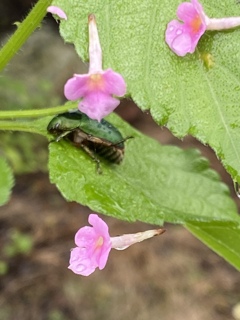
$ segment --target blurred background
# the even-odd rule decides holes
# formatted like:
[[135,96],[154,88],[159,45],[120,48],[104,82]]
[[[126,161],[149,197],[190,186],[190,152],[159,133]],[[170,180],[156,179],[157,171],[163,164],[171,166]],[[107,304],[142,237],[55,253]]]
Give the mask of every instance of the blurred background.
[[[47,171],[47,141],[39,136],[21,133],[4,133],[0,132],[0,154],[7,157],[16,175],[16,181],[12,196],[8,204],[0,208],[0,320],[95,320],[99,319],[128,320],[160,320],[240,320],[240,274],[235,269],[205,246],[181,226],[166,225],[167,233],[136,245],[123,252],[112,250],[106,268],[88,277],[77,276],[67,269],[70,249],[74,246],[74,236],[78,228],[87,224],[89,209],[76,203],[67,203],[60,194],[54,185],[50,184]],[[64,102],[63,87],[66,81],[74,73],[85,73],[88,66],[81,62],[72,45],[65,44],[58,34],[58,25],[49,14],[39,28],[0,75],[0,109],[4,110],[51,107]],[[209,160],[213,168],[219,172],[223,181],[227,183],[238,206],[239,202],[233,189],[232,181],[211,150],[191,137],[186,137],[182,142],[176,138],[165,128],[161,128],[154,123],[149,113],[143,113],[129,100],[124,100],[117,109],[117,113],[139,130],[165,144],[173,144],[183,148],[198,147]],[[16,28],[14,23],[22,20],[33,5],[33,0],[0,0],[0,34],[2,46]],[[107,217],[102,217],[108,224],[112,236],[124,233],[143,231],[153,227],[139,222],[131,224]]]

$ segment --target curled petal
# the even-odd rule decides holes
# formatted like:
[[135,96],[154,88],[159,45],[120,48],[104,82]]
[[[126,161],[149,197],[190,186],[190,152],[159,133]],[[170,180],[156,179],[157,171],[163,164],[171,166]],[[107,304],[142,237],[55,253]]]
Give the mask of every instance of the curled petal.
[[74,272],[74,273],[85,276],[88,276],[96,270],[97,265],[94,260],[91,259],[88,254],[86,249],[85,248],[81,248],[77,247],[71,250],[70,259],[69,263],[70,263],[68,268]]
[[166,42],[172,50],[172,43],[176,37],[177,36],[183,32],[183,26],[180,22],[176,20],[172,20],[172,21],[168,23],[167,28],[165,34],[165,40]]
[[110,94],[115,95],[120,97],[126,94],[126,84],[123,77],[122,78],[121,74],[115,72],[111,69],[106,69],[108,70],[104,71],[103,75],[105,82],[105,92]]
[[79,99],[83,97],[87,94],[88,90],[88,85],[89,75],[85,74],[86,75],[77,75],[79,74],[75,75],[67,81],[64,87],[64,93],[65,97],[69,100],[75,100]]
[[205,22],[206,18],[207,20],[208,18],[205,13],[202,6],[198,1],[199,0],[191,0],[192,3],[194,7],[200,16],[202,20],[202,22]]
[[101,234],[102,234],[106,237],[109,237],[109,232],[108,225],[100,218],[99,218],[97,214],[90,214],[88,220],[89,224],[92,225],[96,233]]
[[105,267],[111,248],[111,242],[108,227],[106,223],[100,218],[95,214],[90,214],[88,220],[91,225],[92,225],[95,232],[97,236],[97,240],[96,244],[98,244],[99,241],[101,245],[97,245],[95,247],[94,254],[94,258],[100,270],[101,270]]
[[188,53],[190,53],[194,52],[195,48],[192,44],[192,40],[188,33],[185,30],[182,24],[176,20],[173,20],[168,24],[165,36],[165,39],[168,45],[174,53],[175,53],[179,56],[184,56]]
[[83,247],[87,248],[93,246],[96,239],[96,234],[95,230],[91,227],[87,226],[84,227],[80,228],[77,232],[75,236],[75,244],[79,247]]
[[99,91],[95,92],[93,92],[89,94],[80,102],[78,107],[80,111],[81,111],[86,114],[92,119],[97,120],[100,122],[102,118],[103,118],[112,112],[118,106],[120,102],[119,100]]
[[180,56],[184,56],[188,53],[193,53],[195,49],[195,46],[192,45],[192,43],[191,39],[188,34],[183,32],[182,34],[176,37],[172,43],[171,49],[178,55]]
[[177,17],[181,20],[187,23],[189,23],[195,18],[198,13],[194,7],[192,3],[187,2],[183,2],[178,6],[177,13]]
[[96,263],[99,269],[102,270],[106,265],[110,251],[111,251],[111,246],[110,237],[109,240],[104,239],[103,241],[103,245],[95,250],[94,255],[94,260]]
[[206,28],[206,24],[205,20],[207,19],[207,16],[206,16],[202,6],[197,0],[192,0],[191,3],[187,2],[184,2],[179,5],[177,11],[177,17],[181,20],[188,25],[191,25],[194,20],[198,20],[199,18],[199,23],[203,24]]
[[64,11],[60,8],[56,6],[50,6],[47,8],[47,12],[57,15],[59,18],[67,20],[67,16]]

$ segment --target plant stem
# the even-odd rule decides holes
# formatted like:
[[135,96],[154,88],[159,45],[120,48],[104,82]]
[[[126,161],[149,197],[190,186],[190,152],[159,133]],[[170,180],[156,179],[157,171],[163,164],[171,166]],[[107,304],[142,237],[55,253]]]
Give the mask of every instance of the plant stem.
[[5,131],[18,131],[34,133],[42,135],[47,136],[47,134],[44,134],[43,130],[38,129],[34,126],[30,126],[29,123],[30,122],[12,121],[0,121],[0,130]]
[[76,109],[77,106],[73,104],[67,104],[63,106],[54,107],[50,108],[38,109],[24,110],[4,111],[0,111],[0,119],[8,119],[27,118],[34,118],[46,116],[53,115],[68,111],[68,110],[72,109]]
[[28,15],[23,22],[20,23],[16,31],[1,50],[0,53],[0,70],[2,70],[16,53],[21,47],[31,34],[40,24],[42,20],[46,14],[46,10],[48,6],[52,3],[52,0],[39,0]]

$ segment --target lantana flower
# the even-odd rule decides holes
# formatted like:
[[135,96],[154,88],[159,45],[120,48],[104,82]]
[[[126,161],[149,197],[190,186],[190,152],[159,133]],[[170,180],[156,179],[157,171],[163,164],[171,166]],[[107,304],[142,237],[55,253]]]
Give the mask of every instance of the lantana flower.
[[68,268],[72,270],[74,273],[85,276],[88,276],[94,272],[97,267],[101,270],[105,267],[107,262],[110,251],[113,248],[119,250],[123,250],[127,248],[132,244],[140,242],[144,240],[163,233],[166,229],[160,229],[150,230],[133,234],[125,234],[120,236],[114,237],[110,237],[107,224],[96,214],[90,214],[88,220],[89,224],[93,227],[87,226],[83,227],[78,230],[75,236],[75,241],[76,247],[71,250],[70,260],[69,262],[70,264]]
[[89,70],[88,74],[80,75],[82,74],[74,74],[73,78],[69,79],[66,83],[64,89],[64,94],[68,100],[74,100],[81,99],[81,100],[78,106],[79,110],[88,115],[92,119],[100,121],[103,118],[109,114],[119,105],[120,101],[114,96],[121,97],[126,94],[126,85],[122,76],[111,69],[103,70],[102,67],[102,54],[95,17],[92,13],[88,18],[89,32]]
[[201,4],[196,0],[191,0],[191,2],[184,2],[179,5],[177,11],[177,16],[182,22],[177,21],[179,20],[173,20],[168,24],[165,35],[165,40],[168,45],[173,52],[179,56],[184,56],[188,53],[192,53],[194,52],[199,40],[206,30],[221,30],[228,29],[236,27],[240,25],[240,17],[231,17],[219,19],[212,19],[208,17],[205,13]]
[[50,6],[47,8],[47,12],[51,13],[58,16],[58,17],[62,19],[67,20],[67,16],[65,12],[59,7],[55,6]]

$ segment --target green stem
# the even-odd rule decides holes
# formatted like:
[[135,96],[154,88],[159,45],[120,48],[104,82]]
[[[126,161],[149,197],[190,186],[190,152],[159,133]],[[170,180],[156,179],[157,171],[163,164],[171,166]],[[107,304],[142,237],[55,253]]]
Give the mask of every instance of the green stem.
[[39,131],[34,128],[30,127],[28,123],[13,121],[0,121],[0,129],[4,131],[22,131],[27,132],[38,133]]
[[18,131],[34,133],[39,134],[45,136],[47,136],[46,131],[44,134],[44,131],[36,128],[37,127],[31,126],[30,127],[29,122],[13,121],[0,121],[0,130],[5,131]]
[[26,18],[18,27],[15,33],[11,37],[6,44],[0,51],[0,70],[2,70],[16,53],[32,33],[40,24],[42,20],[46,14],[46,8],[52,4],[52,0],[39,0]]
[[0,111],[0,119],[7,119],[26,118],[34,118],[46,116],[53,115],[65,112],[71,109],[75,109],[77,108],[76,104],[70,103],[65,104],[67,105],[55,107],[42,109],[21,110],[7,111]]

